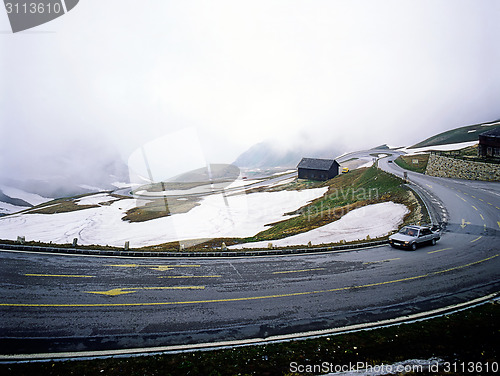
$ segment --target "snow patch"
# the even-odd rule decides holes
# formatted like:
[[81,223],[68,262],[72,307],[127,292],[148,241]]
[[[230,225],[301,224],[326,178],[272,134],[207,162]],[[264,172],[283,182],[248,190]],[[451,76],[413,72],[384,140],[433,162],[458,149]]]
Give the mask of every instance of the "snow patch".
[[[179,240],[224,237],[244,237],[251,236],[265,229],[267,224],[285,219],[284,213],[294,211],[326,193],[327,187],[298,191],[264,192],[226,196],[216,194],[205,197],[200,204],[186,213],[177,214],[144,222],[131,223],[120,220],[127,211],[137,205],[137,201],[131,198],[118,200],[106,206],[64,213],[50,214],[17,214],[0,218],[0,238],[15,240],[18,235],[25,236],[27,240],[60,243],[71,243],[74,238],[79,238],[79,244],[89,245],[93,244],[102,245],[123,246],[127,240],[133,248],[164,243]],[[80,198],[80,204],[103,202],[104,196],[101,194]]]
[[250,180],[242,179],[238,179],[234,181],[231,184],[226,187],[226,189],[230,189],[242,187],[254,184],[259,182],[262,180]]
[[498,122],[489,123],[480,125],[483,127],[487,127],[495,125],[500,125],[500,121],[496,121]]
[[429,151],[433,150],[438,151],[444,151],[459,150],[468,147],[473,146],[478,144],[478,141],[472,141],[468,142],[456,143],[450,144],[430,146],[419,148],[405,148],[400,150],[410,155],[414,153],[420,153]]
[[402,222],[405,215],[409,212],[408,208],[404,205],[391,202],[384,202],[365,206],[351,211],[336,221],[310,231],[274,241],[265,241],[236,245],[229,248],[233,249],[250,248],[267,248],[269,242],[278,247],[307,245],[310,241],[312,245],[318,245],[339,242],[342,240],[348,241],[363,240],[369,235],[371,239],[386,235],[390,232],[397,229]]
[[29,207],[18,206],[7,203],[0,201],[0,215],[6,215],[14,213],[27,209],[29,209]]
[[80,205],[97,205],[104,202],[108,202],[116,199],[117,198],[113,197],[106,193],[100,193],[102,194],[97,194],[83,197],[77,200],[75,200],[75,204]]

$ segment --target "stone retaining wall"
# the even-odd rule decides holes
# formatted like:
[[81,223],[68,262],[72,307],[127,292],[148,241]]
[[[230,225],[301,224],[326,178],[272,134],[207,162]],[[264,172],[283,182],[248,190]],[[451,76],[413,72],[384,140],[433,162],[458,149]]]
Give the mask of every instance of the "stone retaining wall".
[[425,174],[432,176],[473,180],[494,181],[500,181],[500,164],[496,164],[470,161],[446,157],[432,153],[429,158]]

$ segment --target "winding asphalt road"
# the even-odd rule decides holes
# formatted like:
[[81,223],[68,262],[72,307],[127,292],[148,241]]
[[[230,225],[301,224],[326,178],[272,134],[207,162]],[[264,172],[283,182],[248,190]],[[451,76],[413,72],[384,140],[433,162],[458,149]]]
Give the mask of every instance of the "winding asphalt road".
[[[488,183],[438,178],[409,173],[409,179],[414,187],[425,195],[426,204],[430,206],[435,220],[448,222],[438,245],[419,248],[414,253],[384,246],[334,253],[220,259],[126,258],[26,253],[11,251],[0,252],[0,348],[0,361],[14,354],[25,354],[126,349],[259,339],[335,328],[404,316],[465,302],[500,291],[500,183]],[[394,159],[398,153],[390,157],[381,159],[378,166],[401,176],[404,171],[388,160]]]

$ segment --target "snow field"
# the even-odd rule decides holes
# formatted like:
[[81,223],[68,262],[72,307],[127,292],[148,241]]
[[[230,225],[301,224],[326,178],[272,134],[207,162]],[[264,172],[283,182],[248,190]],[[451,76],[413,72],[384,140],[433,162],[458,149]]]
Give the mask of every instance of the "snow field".
[[0,201],[0,214],[1,214],[5,215],[17,212],[23,210],[27,209],[30,207],[26,207],[18,206],[3,202]]
[[405,148],[399,150],[406,153],[406,155],[414,155],[423,153],[428,152],[432,150],[439,151],[445,151],[458,150],[478,144],[478,141],[472,141],[468,142],[456,143],[450,144],[430,146],[419,148]]
[[113,197],[106,193],[99,193],[101,194],[96,194],[82,197],[82,198],[75,200],[76,205],[97,205],[104,202],[107,202],[118,199],[114,197]]
[[318,228],[306,232],[281,239],[272,241],[265,241],[236,245],[229,248],[233,249],[252,248],[267,248],[269,243],[278,247],[307,245],[310,241],[312,245],[325,244],[339,242],[343,240],[348,241],[362,240],[369,236],[373,239],[382,236],[386,235],[390,232],[397,229],[402,222],[405,215],[409,212],[408,208],[404,205],[391,202],[384,202],[365,206],[351,211],[336,221]]
[[[109,245],[121,247],[126,241],[130,241],[130,246],[138,247],[190,239],[206,239],[222,237],[243,237],[252,236],[265,229],[267,224],[285,219],[284,214],[295,210],[326,193],[327,187],[298,191],[264,192],[224,197],[220,194],[212,195],[203,198],[200,205],[187,212],[144,222],[131,223],[120,220],[128,210],[137,205],[136,199],[124,199],[112,202],[111,205],[65,213],[49,214],[19,214],[0,218],[0,238],[14,240],[19,236],[25,236],[27,240],[58,243],[71,243],[74,238],[78,238],[78,243],[85,245]],[[106,193],[82,198],[81,204],[98,201],[115,200]]]

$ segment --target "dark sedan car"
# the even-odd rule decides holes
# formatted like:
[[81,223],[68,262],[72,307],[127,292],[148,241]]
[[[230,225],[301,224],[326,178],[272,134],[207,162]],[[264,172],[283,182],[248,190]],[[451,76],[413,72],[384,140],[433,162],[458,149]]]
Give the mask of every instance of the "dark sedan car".
[[417,247],[421,245],[428,244],[435,245],[440,238],[439,232],[433,232],[430,228],[425,226],[420,226],[412,225],[403,227],[398,233],[394,234],[389,237],[389,242],[392,247],[396,247],[407,248],[415,251]]

